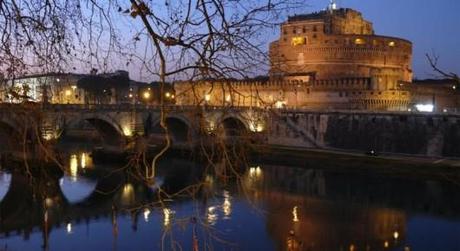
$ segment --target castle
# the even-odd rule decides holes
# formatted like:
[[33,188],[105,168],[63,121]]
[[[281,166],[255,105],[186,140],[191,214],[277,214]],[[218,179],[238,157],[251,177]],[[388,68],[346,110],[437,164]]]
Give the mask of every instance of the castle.
[[178,104],[196,104],[223,105],[325,109],[353,109],[407,111],[411,99],[409,90],[405,86],[412,81],[412,43],[404,39],[375,35],[372,23],[364,19],[359,11],[343,8],[337,9],[335,4],[331,4],[327,10],[309,14],[289,17],[281,26],[280,38],[269,45],[270,65],[269,78],[238,81],[205,81],[190,83],[184,82],[175,85]]

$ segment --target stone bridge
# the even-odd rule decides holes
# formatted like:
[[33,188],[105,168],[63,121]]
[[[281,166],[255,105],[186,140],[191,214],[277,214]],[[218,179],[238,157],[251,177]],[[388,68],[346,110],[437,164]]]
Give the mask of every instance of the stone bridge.
[[[83,124],[90,124],[92,128],[96,130],[106,145],[123,147],[132,139],[138,136],[144,136],[158,145],[163,140],[165,132],[160,125],[161,107],[157,106],[127,105],[46,105],[26,107],[19,105],[3,105],[0,109],[0,129],[5,136],[17,134],[29,130],[23,126],[38,125],[40,137],[48,141],[57,140],[65,136],[69,130],[77,128]],[[167,106],[163,109],[167,127],[170,135],[173,146],[191,146],[203,135],[216,134],[229,137],[255,134],[264,131],[267,118],[267,111],[247,108],[180,106]],[[16,139],[9,143],[17,143]]]
[[[343,110],[343,111],[297,109],[293,110],[238,107],[187,106],[166,106],[163,111],[173,147],[193,146],[204,138],[212,141],[218,138],[228,139],[239,138],[249,139],[251,143],[287,146],[341,150],[354,150],[362,152],[372,150],[381,152],[440,157],[444,156],[460,157],[460,115],[445,113],[385,112]],[[39,128],[37,134],[47,140],[55,140],[64,137],[67,131],[84,122],[96,129],[106,145],[116,146],[123,149],[138,135],[148,139],[151,144],[163,144],[165,132],[160,125],[161,110],[159,106],[121,105],[47,105],[27,107],[19,105],[2,105],[0,109],[0,134],[9,138],[13,135],[30,130],[30,126],[36,124]],[[30,141],[34,139],[16,137],[12,143]]]

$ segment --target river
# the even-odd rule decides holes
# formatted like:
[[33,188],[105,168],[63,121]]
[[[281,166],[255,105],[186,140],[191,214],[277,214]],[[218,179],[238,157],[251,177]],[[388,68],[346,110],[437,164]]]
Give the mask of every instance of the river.
[[[290,163],[283,165],[268,163],[251,163],[240,172],[239,178],[223,180],[219,172],[203,172],[204,163],[177,156],[169,156],[161,161],[154,180],[149,183],[142,182],[134,171],[121,164],[95,164],[88,150],[76,148],[65,154],[64,175],[41,175],[31,180],[25,172],[6,166],[0,168],[0,250],[239,250],[243,251],[262,250],[401,250],[405,251],[434,250],[460,250],[460,186],[458,182],[439,175],[430,176],[398,172],[393,165],[389,171],[374,170],[371,165],[366,169],[353,170],[354,162],[346,163],[350,168],[344,168],[344,162],[338,168],[324,167],[320,161],[307,167]],[[197,180],[202,181],[199,187],[194,186]],[[166,193],[176,195],[169,198]]]

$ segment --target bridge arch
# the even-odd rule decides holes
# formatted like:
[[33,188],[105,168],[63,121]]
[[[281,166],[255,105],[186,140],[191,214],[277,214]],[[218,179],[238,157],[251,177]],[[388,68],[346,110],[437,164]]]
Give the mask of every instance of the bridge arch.
[[226,138],[231,137],[240,137],[246,135],[250,132],[248,123],[241,116],[235,115],[229,115],[224,117],[220,120],[218,124],[224,132]]
[[[189,142],[191,137],[191,132],[192,128],[188,119],[180,115],[168,115],[165,120],[173,144],[183,144]],[[160,125],[160,120],[158,120],[154,123],[154,127],[152,132],[158,134],[164,134],[164,129]]]
[[63,131],[65,137],[66,131],[70,130],[76,127],[84,121],[88,122],[98,133],[101,138],[103,142],[109,145],[122,145],[125,141],[123,130],[119,123],[115,119],[103,114],[94,114],[90,113],[88,114],[84,114],[80,116],[74,117],[66,117],[64,123]]

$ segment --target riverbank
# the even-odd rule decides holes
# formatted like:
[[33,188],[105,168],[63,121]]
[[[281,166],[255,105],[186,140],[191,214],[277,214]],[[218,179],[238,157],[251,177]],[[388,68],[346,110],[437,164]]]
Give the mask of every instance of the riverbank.
[[392,154],[380,153],[375,156],[368,155],[367,153],[355,151],[347,151],[332,149],[323,149],[305,148],[295,147],[258,145],[252,147],[252,151],[258,155],[253,159],[259,162],[268,162],[281,165],[290,165],[307,168],[312,167],[318,167],[318,163],[321,163],[322,168],[345,169],[352,171],[367,170],[378,170],[382,172],[401,173],[415,172],[418,174],[452,174],[460,177],[460,159],[450,158],[432,158],[414,155]]

